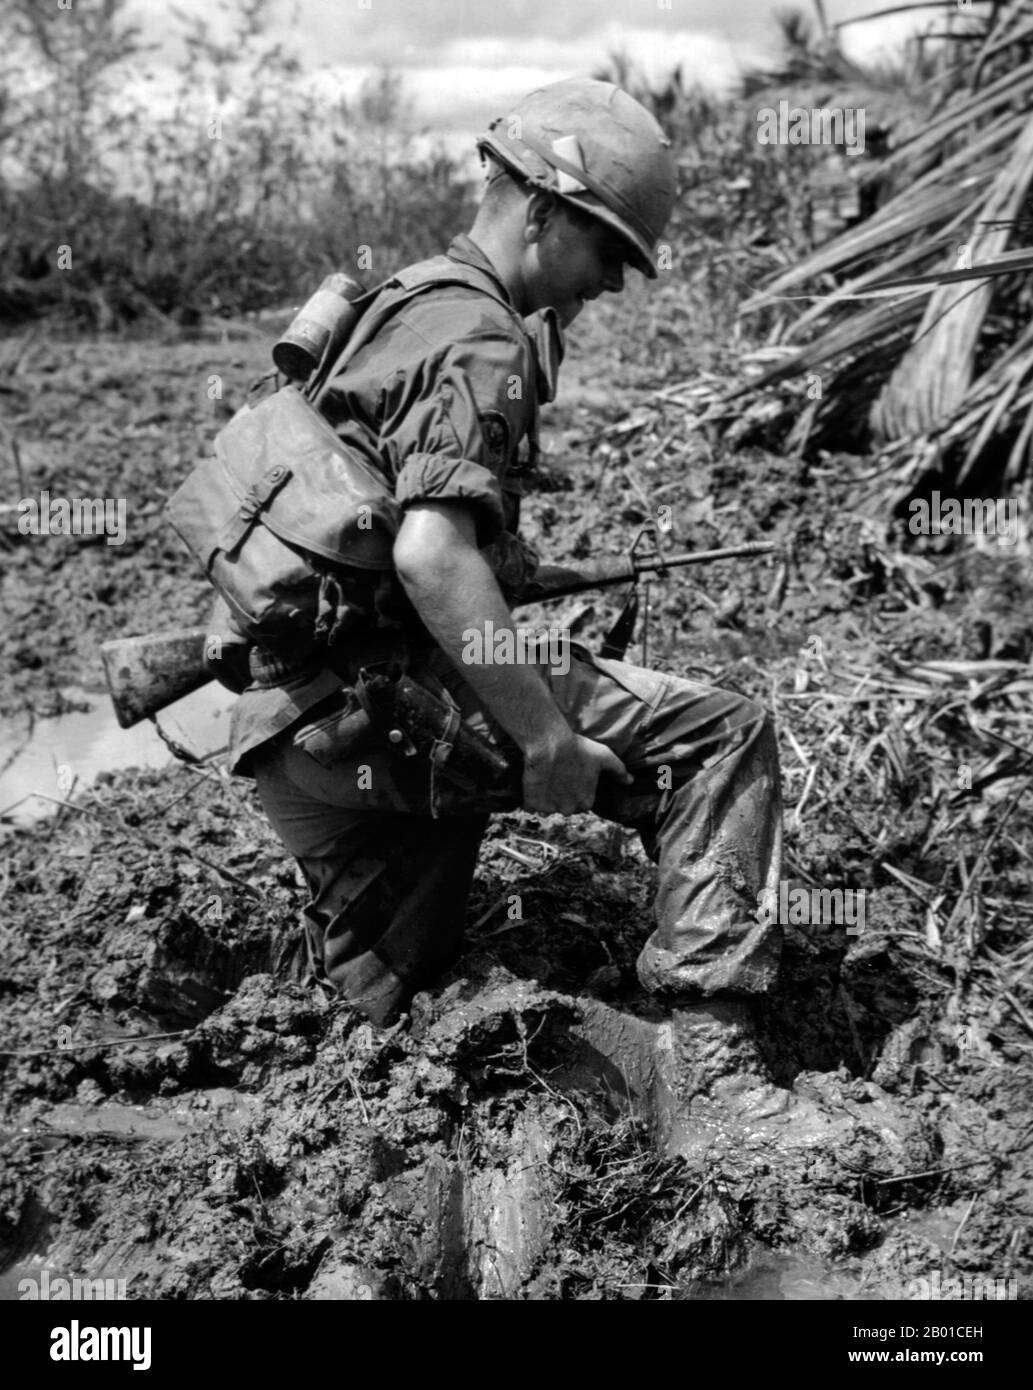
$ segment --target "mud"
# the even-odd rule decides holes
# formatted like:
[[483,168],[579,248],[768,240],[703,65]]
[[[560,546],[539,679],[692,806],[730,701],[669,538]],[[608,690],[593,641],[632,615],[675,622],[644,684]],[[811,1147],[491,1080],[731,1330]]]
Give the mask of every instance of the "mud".
[[[1000,803],[993,788],[963,804],[938,835],[926,761],[966,746],[947,706],[937,726],[900,725],[890,696],[823,735],[828,781],[797,816],[807,776],[786,747],[789,871],[805,883],[878,885],[863,934],[790,925],[781,988],[763,1009],[762,1048],[775,1079],[851,1124],[783,1142],[762,1129],[742,1144],[715,1142],[693,1159],[664,1156],[664,1091],[657,1078],[667,1018],[638,988],[633,965],[650,928],[651,868],[629,835],[584,818],[498,817],[490,830],[470,907],[467,955],[436,991],[418,997],[410,1026],[383,1034],[299,984],[296,875],[263,821],[250,787],[209,766],[103,772],[35,826],[9,830],[2,891],[0,1260],[6,1297],[32,1271],[126,1279],[130,1299],[896,1299],[933,1271],[1014,1277],[1027,1298],[1033,1249],[1027,808],[995,842],[980,928],[961,918],[936,942],[925,903],[888,870],[958,897]],[[528,528],[551,559],[576,561],[621,527],[630,535],[666,500],[679,509],[678,545],[796,535],[789,579],[767,564],[654,586],[648,659],[779,703],[780,721],[799,743],[818,736],[797,704],[801,648],[813,634],[872,670],[934,659],[1030,660],[1029,582],[1022,569],[977,551],[912,560],[858,507],[860,461],[780,459],[756,449],[733,454],[708,433],[692,433],[685,405],[656,405],[647,359],[627,364],[625,404],[598,395],[593,354],[613,350],[614,323],[602,316],[572,360],[565,405],[553,415],[544,490],[529,508]],[[213,342],[134,344],[138,371],[127,381],[124,343],[30,344],[4,400],[5,421],[23,443],[17,492],[80,489],[129,498],[126,546],[11,542],[3,551],[3,600],[14,640],[0,679],[0,701],[11,721],[68,710],[68,687],[99,688],[99,640],[202,619],[210,598],[156,518],[161,502],[263,361],[257,345]],[[590,596],[542,612],[589,643],[604,632],[619,600]],[[884,739],[872,756],[879,776],[836,786],[849,735]],[[205,396],[210,371],[227,379],[223,402]],[[524,917],[510,922],[504,904],[519,893]]]
[[[462,969],[435,995],[420,995],[409,1032],[377,1033],[348,1007],[327,1002],[291,981],[295,886],[245,789],[179,767],[167,773],[122,774],[50,827],[45,867],[33,831],[16,836],[5,904],[2,1234],[7,1283],[39,1269],[127,1279],[130,1298],[514,1298],[901,1297],[902,1282],[945,1267],[947,1239],[978,1192],[949,1268],[1025,1268],[1016,1235],[1028,1220],[1029,1152],[1017,1127],[1031,1111],[1028,1075],[950,1061],[942,1027],[915,1018],[923,985],[891,947],[877,964],[856,946],[839,961],[838,1008],[861,1018],[869,1048],[879,1048],[878,1089],[836,1056],[843,1015],[812,1008],[822,967],[806,940],[790,941],[784,994],[771,1011],[766,1041],[801,1094],[823,1093],[860,1115],[848,1145],[838,1136],[782,1151],[764,1142],[690,1162],[658,1153],[653,1069],[662,1016],[634,990],[633,959],[642,934],[628,901],[645,903],[648,873],[640,862],[609,859],[603,835],[551,833],[555,867],[534,887],[507,855],[516,816],[492,828],[475,906],[524,888],[532,906],[524,923],[499,935],[495,917],[474,934]],[[880,1016],[871,991],[871,970],[896,983],[895,1008]],[[940,1242],[903,1224],[922,1212],[942,1216]],[[805,1035],[781,1030],[806,1008],[813,1020]],[[200,851],[236,876],[231,883],[193,857]],[[155,849],[147,842],[158,823],[175,840]]]

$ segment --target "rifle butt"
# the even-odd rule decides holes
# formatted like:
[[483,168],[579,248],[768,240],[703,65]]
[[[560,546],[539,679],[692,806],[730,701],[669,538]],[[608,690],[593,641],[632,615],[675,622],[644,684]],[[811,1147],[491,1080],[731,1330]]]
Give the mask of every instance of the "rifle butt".
[[205,628],[189,628],[159,634],[113,640],[102,644],[100,651],[107,684],[120,726],[126,729],[154,715],[168,705],[208,683],[213,678],[204,661],[209,634]]

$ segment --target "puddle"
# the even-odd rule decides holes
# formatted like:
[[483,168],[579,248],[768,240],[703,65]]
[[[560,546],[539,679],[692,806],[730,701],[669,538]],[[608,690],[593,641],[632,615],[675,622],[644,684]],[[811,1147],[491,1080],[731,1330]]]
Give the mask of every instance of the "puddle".
[[174,1140],[207,1127],[236,1130],[251,1119],[256,1109],[254,1097],[221,1087],[191,1098],[193,1103],[177,1100],[152,1102],[146,1105],[130,1104],[106,1100],[99,1104],[88,1104],[72,1101],[56,1103],[40,1115],[35,1115],[23,1126],[16,1123],[0,1137],[5,1141],[22,1134],[30,1134],[36,1147],[49,1148],[69,1137],[97,1136],[133,1141]]
[[680,1295],[682,1301],[825,1301],[879,1299],[882,1295],[870,1288],[862,1294],[860,1274],[846,1266],[832,1266],[816,1258],[792,1254],[768,1254],[756,1260],[746,1268],[730,1279],[714,1285],[698,1284]]
[[[24,1131],[17,1126],[0,1138],[9,1139],[14,1133],[31,1132],[39,1149],[51,1147],[70,1138],[120,1140],[128,1144],[143,1142],[172,1142],[204,1129],[237,1131],[253,1119],[258,1107],[257,1099],[225,1088],[214,1088],[188,1104],[181,1101],[153,1102],[145,1106],[106,1102],[95,1106],[70,1102],[54,1105],[43,1116],[35,1116]],[[50,1222],[45,1209],[35,1202],[26,1225],[28,1238],[7,1253],[5,1267],[0,1270],[0,1303],[45,1297],[85,1299],[119,1298],[118,1280],[111,1276],[127,1272],[125,1258],[117,1260],[118,1269],[94,1258],[91,1269],[73,1268],[69,1263],[67,1243],[52,1242],[49,1235]],[[66,1280],[70,1288],[60,1290],[59,1279]]]
[[[5,721],[0,731],[0,825],[27,825],[53,812],[55,800],[66,800],[94,781],[99,773],[129,768],[160,768],[172,761],[172,753],[149,720],[127,730],[119,727],[108,696],[72,689],[65,692],[70,699],[91,704],[89,710],[48,718]],[[225,750],[228,734],[228,715],[236,697],[215,681],[169,706],[158,717],[158,724],[171,739],[198,758],[210,758]]]

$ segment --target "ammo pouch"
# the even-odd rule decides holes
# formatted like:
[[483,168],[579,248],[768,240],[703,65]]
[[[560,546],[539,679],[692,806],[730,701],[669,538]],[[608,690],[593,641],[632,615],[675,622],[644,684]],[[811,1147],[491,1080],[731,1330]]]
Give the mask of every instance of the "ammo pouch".
[[375,733],[367,713],[353,689],[345,688],[312,710],[300,728],[295,731],[291,740],[295,746],[312,757],[324,768],[332,771],[342,762],[373,741]]
[[399,522],[399,509],[381,475],[343,441],[296,387],[287,385],[253,405],[246,404],[217,436],[213,455],[201,461],[168,502],[167,517],[228,605],[239,626],[256,641],[275,644],[306,634],[330,642],[342,631],[370,617],[371,576],[390,571],[392,546]]

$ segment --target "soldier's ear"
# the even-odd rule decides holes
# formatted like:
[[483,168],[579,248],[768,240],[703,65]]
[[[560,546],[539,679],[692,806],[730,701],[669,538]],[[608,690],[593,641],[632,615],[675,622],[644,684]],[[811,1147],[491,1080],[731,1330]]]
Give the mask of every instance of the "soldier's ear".
[[525,243],[531,244],[539,242],[555,216],[557,201],[552,193],[544,190],[536,190],[526,203],[523,236]]

